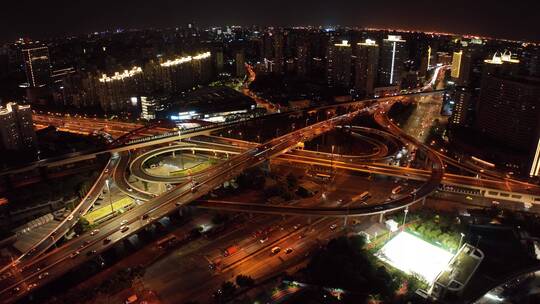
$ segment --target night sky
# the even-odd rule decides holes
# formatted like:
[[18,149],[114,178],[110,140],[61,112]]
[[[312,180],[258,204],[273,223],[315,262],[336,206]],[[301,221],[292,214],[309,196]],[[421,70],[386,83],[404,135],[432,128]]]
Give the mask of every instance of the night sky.
[[449,32],[479,34],[502,38],[521,39],[540,41],[539,0],[515,1],[488,0],[340,0],[275,0],[271,1],[245,0],[129,0],[52,0],[48,1],[4,0],[0,12],[0,41],[8,41],[22,36],[36,39],[120,28],[133,28],[166,27],[182,25],[192,20],[199,25],[225,25],[229,24],[248,25],[325,25],[338,24],[343,25],[444,31]]

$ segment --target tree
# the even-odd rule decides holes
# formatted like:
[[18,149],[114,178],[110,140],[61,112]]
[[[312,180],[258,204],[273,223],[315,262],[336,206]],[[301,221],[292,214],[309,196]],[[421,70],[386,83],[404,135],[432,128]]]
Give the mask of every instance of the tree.
[[298,185],[298,179],[294,174],[290,173],[291,174],[288,174],[286,178],[289,189],[295,189]]
[[219,289],[213,294],[214,298],[217,303],[224,303],[231,299],[234,295],[237,289],[236,285],[229,281],[227,281],[222,284],[220,289]]
[[236,278],[236,284],[241,287],[250,287],[254,285],[255,281],[251,277],[244,275],[238,275]]
[[75,234],[76,233],[80,235],[91,229],[91,226],[89,222],[85,218],[81,217],[78,221],[74,227]]
[[365,238],[358,236],[348,238],[344,237],[331,240],[326,247],[314,253],[306,269],[306,275],[313,284],[324,286],[330,286],[338,288],[342,288],[354,294],[378,294],[386,300],[390,301],[401,284],[401,278],[393,274],[389,273],[385,267],[380,266],[373,256],[365,249]]

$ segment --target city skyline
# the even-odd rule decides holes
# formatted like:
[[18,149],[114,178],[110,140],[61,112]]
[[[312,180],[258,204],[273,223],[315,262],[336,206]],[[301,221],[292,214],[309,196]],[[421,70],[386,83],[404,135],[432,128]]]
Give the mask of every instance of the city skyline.
[[[311,25],[330,26],[337,25],[373,28],[382,28],[463,34],[536,42],[540,41],[540,34],[537,30],[534,10],[528,9],[533,5],[533,1],[522,1],[509,5],[482,0],[473,2],[457,1],[450,3],[428,3],[424,1],[409,1],[404,5],[398,1],[361,2],[343,1],[336,3],[317,1],[296,1],[292,3],[251,3],[241,0],[224,3],[214,3],[207,1],[176,3],[172,1],[161,1],[149,3],[137,0],[128,3],[122,2],[107,3],[101,0],[89,3],[77,4],[66,1],[58,1],[54,3],[33,3],[30,10],[26,9],[27,2],[13,3],[3,9],[4,15],[0,20],[0,26],[5,29],[0,36],[0,41],[10,41],[20,37],[29,37],[33,39],[44,39],[117,29],[178,27],[192,21],[201,26],[224,25],[296,26]],[[56,22],[48,22],[53,15]],[[307,10],[310,14],[297,14]],[[209,10],[200,10],[207,6]]]
[[540,90],[540,43],[526,43],[537,38],[534,10],[525,3],[397,1],[282,1],[249,3],[243,0],[223,2],[117,1],[30,3],[24,1],[3,11],[3,37],[14,36],[0,46],[0,278],[0,303],[122,303],[131,304],[316,303],[339,304],[380,303],[535,303],[540,301]]

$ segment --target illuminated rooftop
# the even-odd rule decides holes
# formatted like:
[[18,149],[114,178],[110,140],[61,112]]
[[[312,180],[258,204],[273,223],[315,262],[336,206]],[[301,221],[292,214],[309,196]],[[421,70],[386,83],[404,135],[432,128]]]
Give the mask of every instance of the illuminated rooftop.
[[399,35],[388,35],[388,38],[383,40],[386,40],[384,41],[397,42],[406,42],[406,40],[402,39],[403,38]]
[[491,59],[487,59],[483,61],[486,63],[491,64],[496,64],[500,65],[504,63],[517,63],[521,62],[517,59],[512,58],[512,53],[510,52],[505,51],[502,55],[498,53],[495,53]]
[[106,74],[103,74],[99,81],[104,83],[107,82],[111,82],[121,80],[123,80],[127,78],[130,78],[138,74],[142,73],[142,68],[140,67],[135,66],[130,70],[125,70],[121,73],[119,72],[115,72],[115,74],[111,76],[107,76]]
[[189,62],[193,60],[200,60],[208,58],[211,56],[211,52],[204,52],[206,53],[201,53],[194,56],[186,56],[177,58],[172,60],[168,60],[162,63],[161,64],[162,67],[169,67],[183,64]]
[[348,40],[342,40],[342,42],[340,43],[336,43],[335,46],[338,47],[348,47],[352,46],[350,45]]
[[365,40],[365,42],[358,43],[358,45],[363,46],[378,46],[375,40],[369,39],[369,38]]

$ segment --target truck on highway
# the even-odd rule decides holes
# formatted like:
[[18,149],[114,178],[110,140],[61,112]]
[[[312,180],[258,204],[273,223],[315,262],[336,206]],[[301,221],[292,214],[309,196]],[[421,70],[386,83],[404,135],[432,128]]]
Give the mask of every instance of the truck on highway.
[[238,246],[236,245],[234,245],[229,247],[223,251],[223,256],[226,257],[230,256],[238,252],[239,250]]

